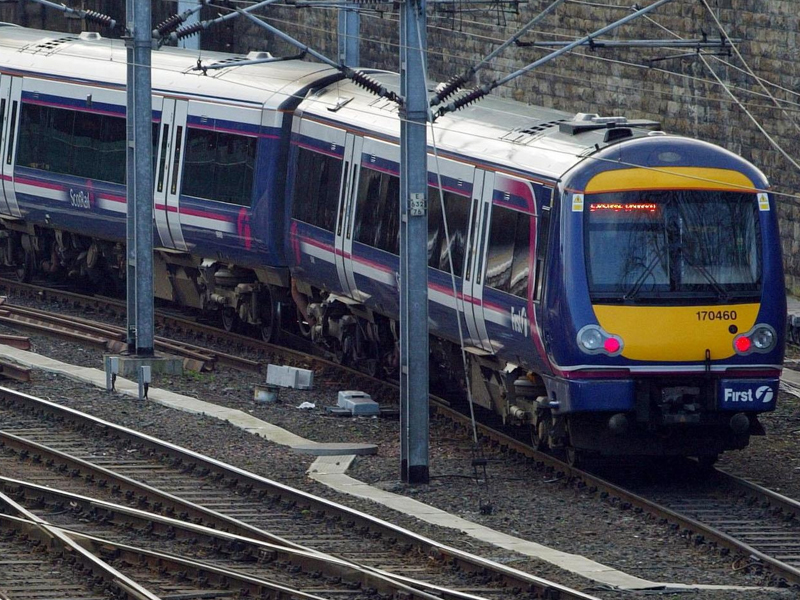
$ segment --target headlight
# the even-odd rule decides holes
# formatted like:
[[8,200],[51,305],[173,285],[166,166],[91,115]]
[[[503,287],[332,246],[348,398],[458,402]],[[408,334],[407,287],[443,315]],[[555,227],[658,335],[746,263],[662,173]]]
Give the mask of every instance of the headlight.
[[617,356],[622,352],[623,342],[621,338],[617,336],[609,334],[597,325],[586,325],[577,333],[577,344],[582,351],[588,354],[605,354],[611,356]]
[[598,350],[603,346],[604,337],[599,329],[595,328],[584,328],[579,335],[579,342],[586,350]]
[[751,337],[754,346],[759,350],[766,351],[772,348],[775,343],[775,334],[769,327],[761,326],[756,328]]
[[748,332],[735,337],[733,343],[735,351],[740,355],[747,355],[753,352],[760,353],[765,353],[771,351],[775,346],[777,342],[777,335],[775,331],[771,326],[764,324],[758,324]]

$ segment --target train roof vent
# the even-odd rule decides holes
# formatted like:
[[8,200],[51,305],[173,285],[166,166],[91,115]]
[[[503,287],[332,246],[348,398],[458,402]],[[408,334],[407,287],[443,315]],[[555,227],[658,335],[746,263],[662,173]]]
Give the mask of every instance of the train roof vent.
[[542,121],[530,126],[522,128],[516,128],[503,136],[501,139],[517,143],[526,143],[538,137],[548,130],[557,126],[566,120],[560,119],[558,120]]
[[273,56],[270,52],[264,51],[250,51],[245,58],[248,60],[262,60],[266,59],[273,58]]
[[22,51],[34,53],[51,53],[55,51],[65,44],[77,40],[78,38],[74,36],[66,36],[61,38],[51,39],[47,39],[43,41],[32,44],[24,48]]
[[643,128],[655,130],[661,130],[661,125],[658,121],[644,120],[628,120],[627,118],[619,116],[611,117],[601,117],[596,114],[579,113],[570,121],[565,121],[559,124],[559,128],[560,132],[572,135],[576,135],[586,132],[607,129],[611,130],[617,128],[627,129],[630,133],[626,135],[621,132],[606,135],[607,141],[611,141],[625,137],[629,137],[633,135],[631,128]]
[[86,32],[81,32],[79,38],[84,41],[94,41],[103,40],[102,35],[98,32],[92,32],[84,31]]
[[273,58],[272,53],[261,51],[252,51],[246,55],[238,55],[214,62],[213,65],[217,68],[224,65],[236,66],[235,65],[252,61],[260,61]]

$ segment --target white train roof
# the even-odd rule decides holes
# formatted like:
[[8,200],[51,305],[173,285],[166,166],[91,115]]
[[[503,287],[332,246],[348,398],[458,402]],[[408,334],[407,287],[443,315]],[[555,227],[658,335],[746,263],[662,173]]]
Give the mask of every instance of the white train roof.
[[[266,53],[252,53],[247,56],[163,47],[152,53],[152,86],[154,93],[216,98],[237,103],[256,104],[269,108],[279,108],[284,101],[294,95],[304,94],[309,86],[328,76],[336,76],[336,70],[316,63],[293,60],[242,66],[236,66],[239,62],[267,57]],[[115,86],[125,86],[127,52],[123,41],[101,37],[96,33],[66,34],[5,25],[0,27],[0,70],[7,71],[15,70]],[[196,70],[199,58],[205,67],[225,61],[230,67],[203,71]]]
[[[318,63],[290,60],[256,64],[237,64],[248,60],[265,58],[267,53],[252,53],[248,56],[164,47],[152,53],[152,89],[158,94],[280,110],[288,99],[306,95],[308,90],[325,82],[334,81],[307,98],[301,105],[300,113],[327,122],[336,121],[349,128],[372,132],[375,136],[396,140],[399,136],[398,106],[393,102],[377,97],[349,81],[335,81],[338,76],[336,69]],[[429,142],[445,152],[468,157],[468,161],[491,164],[532,173],[545,178],[559,179],[569,170],[588,156],[618,139],[644,136],[649,132],[622,121],[615,128],[624,135],[611,140],[604,121],[593,120],[591,115],[576,115],[494,97],[487,97],[461,110],[439,117],[428,133]],[[0,29],[0,71],[66,79],[75,82],[123,89],[125,85],[127,52],[123,41],[105,38],[95,33],[67,34],[3,25]],[[398,74],[369,70],[369,76],[397,92],[399,81]],[[198,58],[204,67],[220,64],[228,65],[219,69],[197,70]]]
[[[623,118],[603,119],[593,115],[575,114],[526,104],[492,96],[488,96],[460,110],[448,113],[436,119],[433,129],[428,128],[428,144],[434,144],[441,151],[466,156],[476,161],[534,173],[547,178],[560,179],[567,171],[590,155],[624,136],[608,141],[609,123],[613,123],[616,129],[631,129],[626,139],[647,135],[658,123],[633,121],[629,122]],[[335,120],[350,128],[371,130],[381,137],[398,139],[401,131],[397,104],[371,94],[347,80],[329,85],[313,94],[298,107],[304,116],[326,121]],[[370,77],[394,92],[399,90],[399,75],[392,73],[370,73]]]

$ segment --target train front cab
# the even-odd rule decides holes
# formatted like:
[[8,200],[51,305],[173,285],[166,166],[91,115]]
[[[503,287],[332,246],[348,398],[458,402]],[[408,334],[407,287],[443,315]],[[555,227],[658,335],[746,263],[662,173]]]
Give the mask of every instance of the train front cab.
[[757,413],[774,410],[783,355],[786,306],[776,209],[762,174],[747,163],[722,149],[688,140],[676,140],[659,147],[651,139],[613,149],[616,166],[609,168],[601,156],[562,189],[559,231],[563,252],[552,259],[544,319],[545,339],[554,369],[547,381],[549,404],[563,442],[573,449],[601,455],[686,455],[712,462],[721,451],[746,447],[750,435],[763,433]]

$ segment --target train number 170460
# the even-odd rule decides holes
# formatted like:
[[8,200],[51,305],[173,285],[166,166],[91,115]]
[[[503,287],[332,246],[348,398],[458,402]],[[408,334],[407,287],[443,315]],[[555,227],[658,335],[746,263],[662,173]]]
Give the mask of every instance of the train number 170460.
[[696,313],[698,321],[715,321],[713,320],[729,321],[736,320],[738,316],[736,310],[712,311],[707,311],[697,311]]

